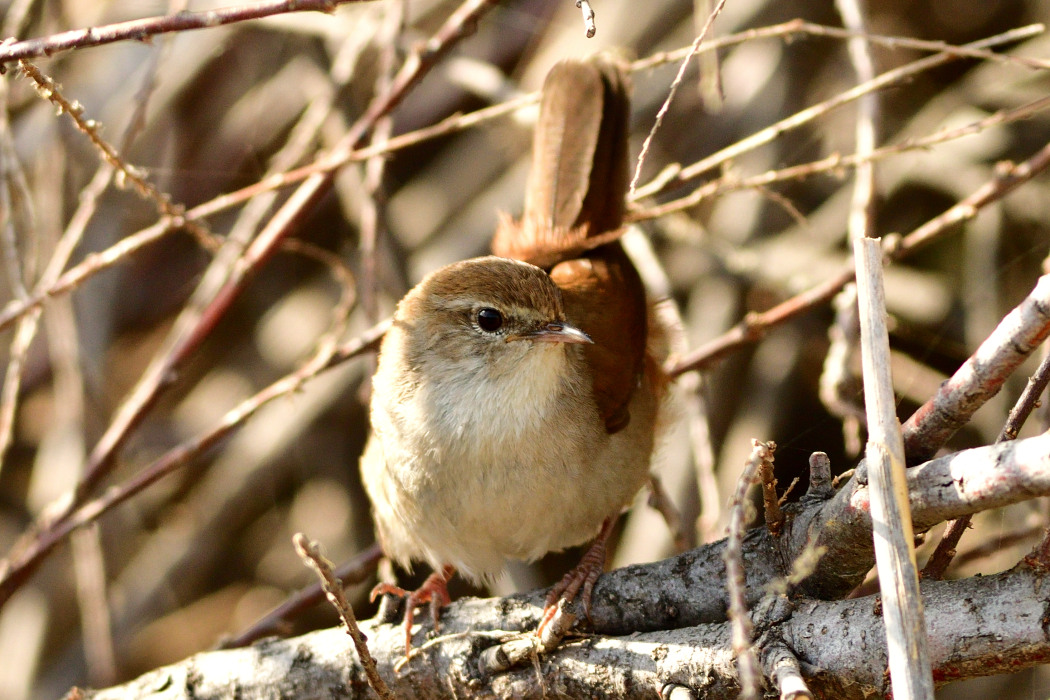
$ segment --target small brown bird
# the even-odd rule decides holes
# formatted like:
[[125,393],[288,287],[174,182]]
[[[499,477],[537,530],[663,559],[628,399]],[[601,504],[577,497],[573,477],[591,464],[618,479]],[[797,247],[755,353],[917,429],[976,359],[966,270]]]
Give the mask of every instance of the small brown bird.
[[647,352],[648,306],[642,282],[620,244],[628,166],[627,137],[629,109],[625,71],[610,59],[562,63],[555,66],[545,81],[522,222],[504,218],[493,240],[494,255],[453,264],[431,273],[402,299],[381,347],[371,403],[372,435],[360,464],[384,552],[404,566],[423,560],[436,570],[415,593],[380,584],[373,593],[406,595],[406,651],[416,607],[429,602],[434,613],[449,600],[446,583],[455,570],[475,581],[497,576],[508,558],[530,560],[595,538],[583,561],[550,592],[544,622],[550,619],[560,596],[571,600],[582,590],[584,610],[605,563],[605,546],[613,521],[647,480],[657,418],[665,384],[658,362]]

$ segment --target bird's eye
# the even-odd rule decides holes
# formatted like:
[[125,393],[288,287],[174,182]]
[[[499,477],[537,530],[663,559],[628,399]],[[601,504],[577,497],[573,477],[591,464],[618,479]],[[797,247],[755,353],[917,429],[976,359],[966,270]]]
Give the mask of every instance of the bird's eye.
[[503,316],[500,311],[493,308],[486,307],[479,310],[476,317],[478,326],[484,331],[491,333],[498,331],[502,326],[504,321]]

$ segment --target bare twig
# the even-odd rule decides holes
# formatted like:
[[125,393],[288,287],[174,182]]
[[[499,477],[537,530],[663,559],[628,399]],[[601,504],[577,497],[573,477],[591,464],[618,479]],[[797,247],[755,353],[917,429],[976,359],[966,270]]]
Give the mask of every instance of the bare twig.
[[177,13],[70,31],[44,37],[19,41],[9,40],[0,46],[0,65],[17,60],[49,56],[64,51],[102,45],[122,41],[143,41],[160,34],[210,28],[292,12],[315,11],[330,13],[340,5],[371,0],[260,0],[250,4],[199,12],[182,11]]
[[51,522],[38,531],[31,530],[12,550],[8,557],[0,561],[0,606],[28,579],[49,553],[73,531],[96,520],[102,515],[166,476],[188,464],[228,436],[264,405],[298,390],[319,372],[376,348],[390,322],[384,321],[358,337],[328,352],[318,351],[313,360],[297,371],[280,379],[227,412],[218,425],[206,432],[173,448],[125,482],[106,490],[101,496],[78,507],[62,520]]
[[[693,164],[681,169],[674,178],[662,182],[662,188],[680,184],[717,168],[723,164],[772,141],[787,131],[797,128],[841,106],[872,92],[900,82],[920,73],[960,58],[957,53],[943,53],[915,61],[899,68],[884,73],[872,80],[864,82],[825,101],[802,110],[771,125]],[[965,45],[968,48],[984,48],[1012,41],[1027,34],[1028,28],[1023,28],[1019,33],[1012,31]],[[639,188],[638,193],[632,188],[627,198],[634,201],[643,196],[651,196],[657,192],[649,188]]]
[[784,514],[780,507],[780,500],[777,494],[777,479],[775,478],[772,461],[763,460],[760,464],[758,477],[762,488],[765,526],[775,538],[780,534],[784,523]]
[[[727,174],[705,183],[686,196],[647,208],[635,208],[625,216],[626,221],[637,222],[657,218],[693,207],[706,199],[725,193],[747,189],[755,189],[768,196],[762,189],[773,183],[799,180],[819,174],[831,174],[839,172],[844,168],[859,166],[863,163],[878,161],[904,152],[927,149],[935,145],[981,132],[992,126],[1027,119],[1040,111],[1050,108],[1050,98],[1042,97],[1020,107],[1003,109],[985,118],[960,128],[947,128],[921,138],[906,140],[900,143],[876,149],[865,157],[855,154],[844,155],[835,153],[819,160],[770,171],[752,176],[742,177]],[[668,180],[659,180],[658,185],[662,188],[667,184]]]
[[110,617],[110,608],[107,602],[105,563],[98,525],[78,530],[71,538],[77,589],[77,599],[81,614],[81,622],[84,632],[84,652],[89,668],[89,677],[94,685],[111,685],[117,678],[117,665],[112,636]]
[[719,0],[692,44],[691,51],[682,61],[676,75],[669,88],[668,93],[655,118],[654,123],[642,145],[633,176],[628,189],[627,199],[634,199],[634,195],[637,184],[641,176],[641,171],[653,139],[669,109],[672,101],[683,78],[690,59],[695,55],[711,28],[715,19],[721,12],[726,0]]
[[68,114],[78,130],[85,134],[102,156],[117,172],[118,185],[130,184],[139,196],[154,203],[160,215],[170,220],[175,227],[185,227],[207,248],[214,248],[215,244],[211,236],[198,221],[185,218],[183,206],[172,204],[170,196],[164,193],[143,177],[121,157],[117,149],[100,136],[98,121],[84,118],[82,105],[78,102],[68,100],[61,92],[57,83],[28,60],[19,60],[19,66],[23,73],[35,83],[39,94],[54,104],[60,113]]
[[1040,397],[1050,383],[1050,354],[1044,356],[1037,370],[1029,379],[1024,390],[1011,410],[1001,432],[997,437],[996,443],[1016,439],[1021,429],[1040,401]]
[[778,691],[781,700],[798,700],[807,699],[812,700],[813,694],[809,689],[803,676],[800,663],[794,652],[784,642],[778,641],[765,647],[762,656],[763,667],[767,676]]
[[869,434],[866,453],[867,458],[876,561],[885,619],[889,665],[894,696],[933,700],[934,687],[926,639],[926,628],[914,550],[914,538],[905,473],[905,450],[897,415],[890,366],[889,340],[882,275],[882,251],[878,241],[868,238],[856,238],[853,245],[857,267],[858,306],[861,325],[862,355],[865,401]]
[[370,686],[384,700],[394,700],[394,696],[378,673],[375,660],[367,648],[367,639],[361,631],[351,607],[345,597],[342,584],[333,573],[331,563],[321,553],[317,542],[310,540],[300,532],[293,536],[293,542],[300,557],[316,574],[326,596],[338,613],[348,633],[351,637]]
[[689,548],[690,538],[684,529],[681,515],[658,477],[650,473],[649,482],[650,493],[647,504],[661,514],[673,538],[675,551],[679,554]]
[[[720,111],[725,101],[721,71],[721,64],[718,51],[707,50],[700,53],[698,58],[699,78],[698,84],[700,97],[705,111],[712,113]],[[702,28],[701,18],[704,22],[712,13],[714,0],[694,0],[693,7],[693,19],[695,30],[699,32]]]
[[[1036,371],[1029,379],[1024,390],[1011,411],[1005,424],[996,441],[998,443],[1016,439],[1021,428],[1038,403],[1050,380],[1050,353],[1043,358]],[[945,532],[923,570],[922,574],[924,578],[941,579],[955,556],[960,538],[969,527],[972,517],[964,516],[949,523]]]
[[[858,36],[871,43],[893,49],[909,49],[932,53],[950,53],[962,58],[969,58],[1022,66],[1035,69],[1050,69],[1050,60],[996,53],[983,48],[975,48],[971,45],[959,46],[940,41],[932,41],[912,38],[859,33],[846,29],[807,22],[800,19],[794,19],[780,24],[757,28],[734,34],[710,39],[699,49],[700,53],[720,49],[758,39],[781,38],[790,41],[801,35],[844,39],[848,39]],[[668,51],[655,53],[632,64],[632,70],[647,70],[663,64],[680,61],[694,52],[691,46]],[[1037,23],[1011,30],[1008,39],[995,44],[1007,43],[1025,39],[1045,31],[1045,25]]]
[[748,511],[753,509],[747,499],[747,494],[751,486],[757,482],[763,468],[772,468],[773,454],[777,446],[772,442],[764,443],[753,439],[753,448],[750,456],[742,471],[731,501],[729,534],[723,556],[726,568],[726,579],[729,601],[729,617],[732,624],[733,648],[737,661],[741,687],[741,697],[752,699],[760,698],[761,678],[760,668],[752,644],[752,623],[748,609],[742,546],[744,532],[750,517]]
[[1008,377],[1032,351],[1050,335],[1050,275],[1043,275],[1027,298],[1006,316],[972,356],[943,384],[935,395],[914,413],[903,426],[905,437],[905,452],[909,464],[915,464],[931,458],[938,447],[967,422],[976,410],[999,391]]
[[[857,0],[836,0],[836,6],[846,27],[856,34],[847,41],[848,53],[859,83],[869,83],[875,80],[875,68],[868,43],[860,36],[864,31],[865,25],[862,12]],[[872,226],[872,202],[874,191],[874,169],[870,159],[857,164],[854,175],[854,186],[847,229],[851,241],[871,236]],[[855,152],[860,159],[868,158],[876,146],[876,132],[879,108],[877,93],[871,91],[861,96],[858,102],[855,136]]]
[[581,8],[585,30],[586,38],[594,38],[596,31],[595,18],[595,14],[590,5],[589,0],[576,0],[576,7]]
[[[290,621],[323,599],[325,594],[319,582],[299,590],[285,601],[247,628],[236,635],[221,641],[217,648],[227,649],[246,646],[266,636],[285,633]],[[383,554],[379,544],[374,545],[336,569],[334,575],[344,586],[362,582],[374,573],[377,565]]]
[[[848,283],[855,278],[854,271],[851,266],[838,275],[765,311],[748,314],[742,322],[726,333],[679,359],[667,370],[673,377],[685,372],[704,368],[738,348],[758,341],[772,328],[829,301]],[[963,200],[911,232],[886,252],[890,260],[897,261],[946,233],[956,224],[974,217],[981,208],[1000,199],[1050,166],[1050,143],[1026,161],[1019,164],[1001,164],[994,177]]]
[[[387,159],[378,154],[365,161],[364,188],[360,218],[359,248],[361,255],[360,275],[362,308],[368,321],[374,323],[379,320],[378,299],[379,281],[377,277],[377,245],[382,232],[381,206],[384,198],[382,186]],[[396,0],[387,6],[377,43],[380,48],[376,93],[381,94],[388,90],[396,67],[397,39],[403,28],[404,10],[404,0]],[[371,145],[389,140],[393,129],[393,119],[388,115],[378,121],[371,137]]]
[[834,299],[835,319],[828,331],[829,345],[823,365],[819,383],[819,398],[829,413],[841,419],[843,435],[847,454],[857,457],[861,450],[861,430],[864,418],[863,408],[857,404],[856,399],[860,389],[858,379],[853,370],[853,364],[859,347],[860,329],[856,303],[856,284],[848,284]]

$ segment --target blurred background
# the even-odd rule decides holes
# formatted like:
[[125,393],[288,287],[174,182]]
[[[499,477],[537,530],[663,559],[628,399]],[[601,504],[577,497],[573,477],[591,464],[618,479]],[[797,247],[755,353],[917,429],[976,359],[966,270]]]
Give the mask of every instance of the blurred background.
[[[314,577],[297,559],[289,540],[299,530],[320,541],[336,563],[367,550],[375,539],[356,464],[366,438],[369,356],[329,370],[298,391],[263,407],[238,430],[63,543],[0,610],[0,698],[59,698],[72,684],[105,686],[210,647],[250,625]],[[242,293],[180,367],[156,404],[143,414],[93,495],[126,481],[169,451],[216,427],[237,404],[302,365],[334,325],[341,295],[357,293],[341,337],[350,338],[386,316],[406,289],[441,264],[486,252],[499,211],[520,213],[535,109],[526,109],[341,170],[332,188],[291,232],[312,248],[280,250],[253,275]],[[336,144],[410,50],[442,24],[457,2],[384,0],[344,6],[331,14],[302,13],[67,52],[35,62],[138,172],[176,205],[193,207],[303,164]],[[4,381],[0,428],[11,436],[0,466],[0,556],[5,556],[47,506],[69,492],[121,403],[165,345],[215,253],[215,240],[254,234],[293,189],[288,187],[204,218],[207,232],[162,234],[45,302],[38,324],[19,322],[3,331]],[[680,396],[654,467],[685,522],[684,543],[700,543],[724,536],[724,505],[755,438],[775,441],[780,487],[802,477],[789,499],[803,494],[810,452],[827,451],[837,474],[854,466],[860,432],[850,421],[860,397],[855,357],[833,400],[819,393],[836,311],[826,305],[772,331],[764,340],[678,382]],[[682,211],[642,222],[632,242],[654,278],[654,295],[672,299],[681,311],[684,349],[715,339],[751,311],[764,309],[837,273],[849,256],[846,229],[853,171],[837,171],[707,198]],[[899,416],[909,416],[1030,290],[1050,249],[1050,180],[1043,175],[886,273]],[[68,270],[159,221],[158,204],[108,180],[95,146],[11,65],[0,81],[1,301],[21,300],[48,281],[49,264]],[[588,40],[573,0],[502,1],[377,127],[378,141],[537,90],[553,62],[612,48],[633,59],[690,45],[708,15],[708,0],[593,0],[598,32]],[[691,64],[641,170],[644,184],[674,162],[685,166],[858,83],[843,40],[800,33],[741,41]],[[876,164],[875,233],[907,233],[990,180],[998,160],[1025,160],[1050,140],[1050,114],[1041,113],[930,148],[897,153]],[[1048,93],[1049,74],[1009,63],[955,60],[882,90],[878,144],[902,143],[1030,102]],[[866,17],[871,33],[966,43],[1050,18],[1047,0],[871,0]],[[4,36],[26,37],[225,4],[203,0],[14,0],[0,3]],[[748,176],[854,150],[856,107],[850,103],[750,151],[705,176]],[[1009,568],[1037,542],[1048,517],[1040,500],[977,517],[949,577]],[[729,0],[712,33],[716,38],[797,19],[841,27],[832,1]],[[673,536],[642,497],[618,534],[613,565],[663,558],[674,552]],[[676,73],[677,61],[635,72],[631,152],[637,154]],[[952,442],[952,450],[991,442],[1029,374],[1021,370]],[[942,698],[1045,696],[1050,675],[1030,672],[946,687]],[[491,592],[454,585],[453,595],[513,592],[548,584],[577,561],[571,551],[530,566],[514,565]],[[917,50],[873,46],[878,73],[926,56]],[[1018,56],[1050,57],[1050,35],[1037,33],[1001,49]],[[293,621],[291,634],[336,624],[332,610],[320,604]],[[370,578],[349,590],[360,617],[368,617]],[[685,195],[702,179],[638,202],[642,208]],[[722,95],[699,77],[720,70]],[[1046,429],[1045,411],[1022,435]],[[936,527],[920,552],[920,563],[940,534]],[[73,242],[63,266],[59,241]]]

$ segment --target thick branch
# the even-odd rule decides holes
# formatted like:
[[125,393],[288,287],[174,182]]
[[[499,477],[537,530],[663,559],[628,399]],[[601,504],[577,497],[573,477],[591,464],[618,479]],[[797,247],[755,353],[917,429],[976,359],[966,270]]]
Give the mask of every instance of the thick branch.
[[[522,630],[540,613],[537,606],[526,615],[513,599],[465,599],[450,606],[443,620],[443,637],[422,649],[396,673],[404,648],[400,626],[366,623],[371,649],[397,697],[432,698],[494,698],[589,697],[652,698],[669,683],[702,691],[707,699],[736,698],[739,691],[731,658],[729,624],[713,624],[613,638],[590,637],[568,643],[533,663],[498,675],[478,671],[484,650],[496,644],[501,636],[488,631],[494,628]],[[1023,564],[1004,574],[947,582],[928,582],[922,587],[929,619],[929,645],[937,682],[1013,671],[1050,660],[1050,644],[1043,629],[1043,603],[1050,595],[1050,577]],[[244,649],[203,653],[175,665],[155,670],[126,685],[82,694],[88,700],[163,697],[167,700],[229,696],[235,687],[239,696],[260,698],[369,697],[362,670],[342,630],[331,629],[288,640],[272,640]],[[797,600],[792,614],[776,624],[774,629],[799,656],[807,683],[818,697],[855,698],[887,697],[883,622],[874,596],[844,601]]]

